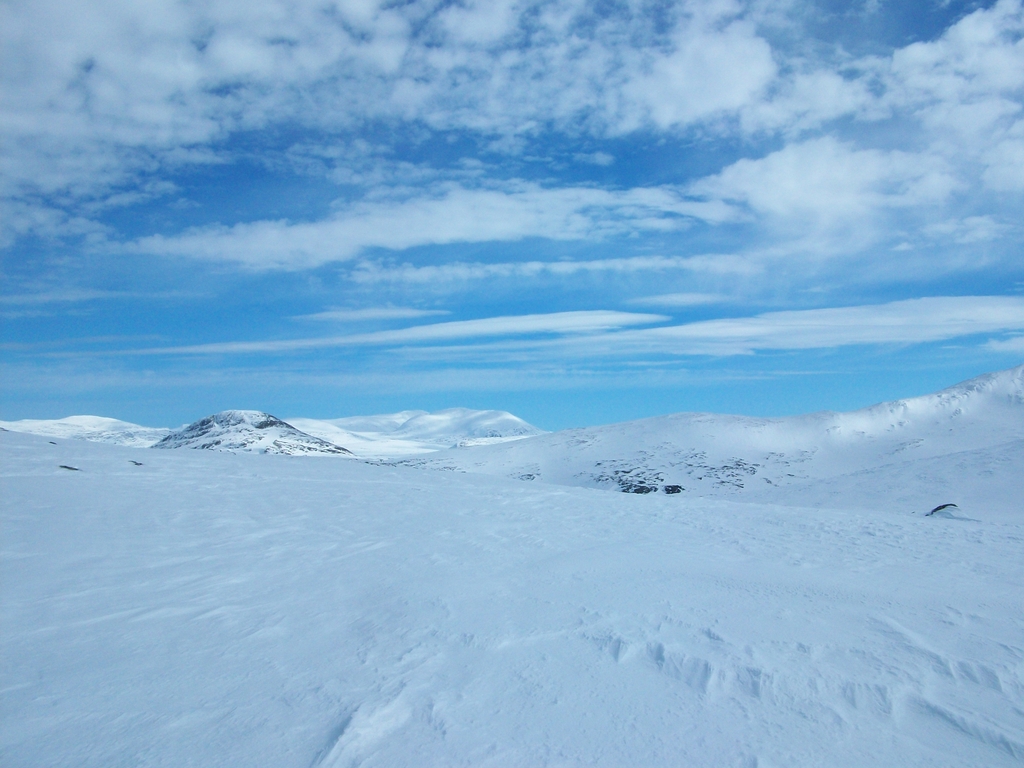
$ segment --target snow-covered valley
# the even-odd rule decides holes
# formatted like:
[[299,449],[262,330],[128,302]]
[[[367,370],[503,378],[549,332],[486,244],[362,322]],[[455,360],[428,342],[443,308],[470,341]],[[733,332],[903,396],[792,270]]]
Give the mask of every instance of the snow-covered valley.
[[[157,450],[1,431],[0,752],[4,766],[358,766],[1009,766],[1024,763],[1024,402],[1021,369],[1013,369],[929,396],[857,412],[772,420],[683,415],[452,449],[415,459],[373,462],[240,452]],[[657,492],[618,493],[631,472]],[[959,506],[932,516],[923,513],[950,501]]]

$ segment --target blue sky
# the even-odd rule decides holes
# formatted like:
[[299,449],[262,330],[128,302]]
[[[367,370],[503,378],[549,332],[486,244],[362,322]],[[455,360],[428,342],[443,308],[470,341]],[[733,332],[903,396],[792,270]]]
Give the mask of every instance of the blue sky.
[[96,413],[153,425],[176,425],[224,408],[257,408],[283,416],[323,417],[456,406],[508,409],[549,430],[693,409],[770,415],[860,406],[928,391],[1024,360],[1024,11],[1021,2],[853,2],[505,2],[159,2],[16,0],[0,5],[0,175],[2,419]]

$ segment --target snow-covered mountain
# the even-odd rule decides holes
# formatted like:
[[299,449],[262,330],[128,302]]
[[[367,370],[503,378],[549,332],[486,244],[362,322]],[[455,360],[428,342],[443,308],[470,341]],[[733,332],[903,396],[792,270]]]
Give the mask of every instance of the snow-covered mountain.
[[269,414],[260,411],[228,410],[206,417],[178,430],[172,431],[151,447],[161,449],[187,448],[292,455],[351,455],[350,451],[333,443],[308,434]]
[[171,431],[166,428],[152,428],[110,418],[87,415],[78,415],[55,420],[38,420],[30,419],[15,421],[0,421],[0,428],[44,436],[68,439],[80,439],[136,447],[148,447],[158,442]]
[[333,443],[346,446],[357,456],[365,458],[395,457],[435,452],[443,448],[494,444],[516,440],[546,433],[506,411],[490,410],[481,411],[462,408],[452,408],[431,413],[413,410],[390,414],[322,420],[302,418],[289,418],[288,422],[302,431]]
[[907,473],[931,477],[935,488],[977,497],[986,478],[974,476],[942,476],[952,456],[980,453],[990,455],[989,471],[1024,471],[1024,366],[971,379],[932,395],[887,403],[848,413],[826,412],[787,418],[764,418],[686,413],[598,427],[561,431],[501,445],[446,451],[426,457],[402,460],[408,465],[474,472],[560,484],[612,489],[636,493],[660,492],[688,496],[740,496],[762,500],[821,504],[827,497],[851,494],[865,504],[894,498],[916,507],[928,502],[905,493]]

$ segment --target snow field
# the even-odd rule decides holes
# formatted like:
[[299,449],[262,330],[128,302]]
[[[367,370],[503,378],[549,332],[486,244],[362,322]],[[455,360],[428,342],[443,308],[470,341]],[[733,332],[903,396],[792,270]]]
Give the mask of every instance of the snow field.
[[[959,518],[925,518],[879,504],[815,508],[650,494],[644,496],[349,461],[185,451],[150,451],[0,432],[2,495],[0,754],[4,765],[149,766],[570,766],[1006,766],[1024,763],[1024,518],[987,512],[983,492]],[[932,489],[910,478],[923,503]]]

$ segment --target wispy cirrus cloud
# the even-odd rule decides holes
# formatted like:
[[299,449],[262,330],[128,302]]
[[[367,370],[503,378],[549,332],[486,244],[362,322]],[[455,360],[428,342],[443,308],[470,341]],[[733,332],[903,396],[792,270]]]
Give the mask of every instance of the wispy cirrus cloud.
[[451,311],[445,310],[428,310],[405,307],[374,307],[355,309],[332,309],[310,314],[295,316],[291,319],[338,322],[357,322],[385,320],[415,319],[434,316],[448,315]]
[[616,191],[585,187],[548,189],[532,183],[516,182],[499,189],[469,189],[455,184],[400,199],[366,201],[344,207],[328,219],[311,222],[265,221],[195,229],[176,236],[152,235],[124,246],[130,252],[236,262],[252,269],[304,269],[335,261],[350,260],[368,248],[405,249],[420,245],[519,240],[529,237],[569,240],[593,239],[646,231],[669,231],[686,226],[688,220],[726,220],[732,215],[729,205],[713,200],[695,200],[670,187],[644,188]]
[[198,355],[221,354],[281,353],[324,348],[358,346],[377,346],[381,347],[470,338],[512,336],[592,334],[611,329],[665,321],[670,318],[660,315],[601,310],[593,310],[485,318],[415,326],[407,328],[341,336],[265,341],[242,341],[124,351],[123,354],[155,355],[180,354]]
[[[729,356],[753,354],[758,351],[824,349],[856,345],[913,345],[991,334],[1015,333],[1024,330],[1024,297],[990,296],[943,296],[891,302],[883,304],[769,312],[747,317],[726,318],[671,325],[669,316],[601,310],[487,318],[420,325],[406,328],[340,336],[261,341],[240,341],[123,351],[119,354],[163,355],[274,354],[335,347],[357,346],[382,348],[408,346],[411,354],[428,354],[440,361],[473,358],[489,361],[512,354],[529,358],[571,359],[655,355],[692,356]],[[1005,341],[988,341],[998,349],[1016,348],[1017,336]],[[472,340],[490,337],[506,340],[480,344]],[[635,326],[658,324],[638,330]]]
[[755,275],[762,269],[755,261],[731,254],[703,254],[689,257],[647,256],[577,260],[545,261],[538,260],[488,263],[472,262],[450,262],[445,264],[420,266],[409,264],[394,265],[371,261],[361,261],[351,273],[353,282],[364,284],[387,283],[440,286],[450,283],[492,279],[531,278],[546,275],[568,278],[582,274],[623,274],[652,272],[683,271],[721,275]]
[[672,308],[677,307],[692,307],[729,302],[729,297],[723,294],[717,293],[683,292],[679,293],[663,294],[633,298],[628,303],[632,305],[640,306]]
[[[782,350],[832,349],[857,345],[917,345],[994,334],[1012,334],[1024,330],[1024,297],[989,296],[943,296],[891,302],[883,304],[769,312],[751,316],[718,319],[640,329],[610,330],[584,342],[572,339],[518,340],[408,350],[409,354],[493,362],[504,359],[529,360],[575,360],[640,357],[656,355],[726,357]],[[1017,336],[1005,341],[985,341],[987,347],[1004,351],[1016,349]]]
[[638,335],[661,351],[718,355],[748,354],[760,350],[794,350],[876,344],[919,344],[993,333],[1004,333],[1024,328],[1024,298],[1000,296],[964,296],[960,297],[932,297],[891,302],[887,304],[772,312],[748,318],[731,318],[711,320],[646,331]]

